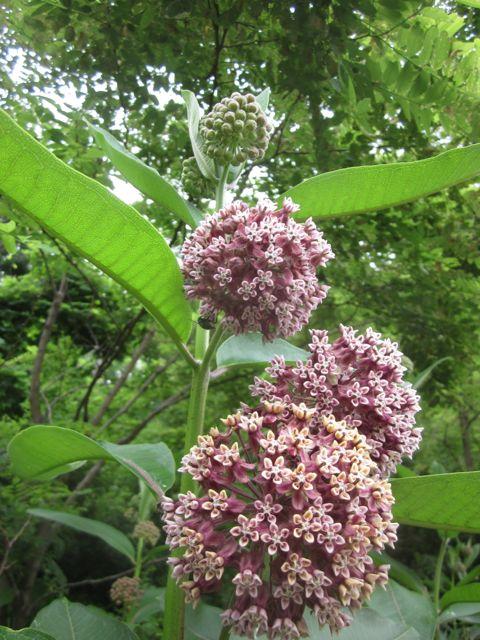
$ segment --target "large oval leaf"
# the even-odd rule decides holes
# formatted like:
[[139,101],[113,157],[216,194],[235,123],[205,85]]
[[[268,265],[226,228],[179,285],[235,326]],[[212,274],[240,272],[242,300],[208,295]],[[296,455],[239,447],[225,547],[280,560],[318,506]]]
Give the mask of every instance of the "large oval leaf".
[[125,148],[114,136],[104,129],[87,121],[88,126],[96,141],[114,165],[128,181],[144,194],[165,207],[177,215],[192,228],[196,227],[202,218],[200,212],[191,204],[182,198],[171,184],[161,177],[159,173]]
[[106,187],[74,170],[57,158],[16,124],[4,111],[0,110],[0,191],[16,202],[28,216],[118,282],[137,298],[175,340],[187,340],[191,327],[191,311],[183,293],[183,281],[176,258],[161,234],[134,209],[115,197]]
[[275,356],[283,356],[287,362],[295,362],[299,360],[305,360],[311,355],[307,351],[297,347],[282,339],[278,339],[268,342],[265,341],[260,333],[249,333],[230,337],[222,343],[217,352],[216,359],[218,367],[225,367],[239,365],[266,363],[270,362]]
[[157,493],[168,490],[173,484],[175,477],[175,464],[172,454],[164,443],[147,444],[119,445],[103,442],[97,442],[78,432],[60,427],[39,425],[27,428],[16,435],[8,445],[8,452],[12,465],[13,472],[25,479],[48,480],[62,473],[70,471],[79,466],[79,462],[90,460],[115,460],[147,484]]
[[295,217],[301,220],[311,217],[333,217],[375,211],[409,202],[470,179],[480,174],[480,143],[468,147],[450,150],[428,159],[417,161],[346,168],[326,173],[310,178],[288,190],[280,199],[287,196],[302,207]]
[[407,629],[414,628],[422,640],[431,640],[434,636],[436,625],[436,613],[431,599],[426,595],[411,591],[398,584],[390,579],[385,589],[377,588],[374,592],[368,606],[381,616],[402,625]]
[[64,525],[79,531],[99,538],[114,549],[128,558],[133,564],[135,561],[135,550],[131,541],[123,532],[103,522],[69,513],[43,509],[29,509],[28,513],[40,518],[56,522]]
[[39,612],[33,622],[32,627],[50,634],[57,640],[138,640],[136,634],[125,624],[99,609],[68,601],[66,598],[55,600]]
[[391,479],[392,488],[395,497],[394,516],[398,522],[415,526],[475,533],[480,533],[480,511],[478,507],[480,503],[480,471],[411,477]]

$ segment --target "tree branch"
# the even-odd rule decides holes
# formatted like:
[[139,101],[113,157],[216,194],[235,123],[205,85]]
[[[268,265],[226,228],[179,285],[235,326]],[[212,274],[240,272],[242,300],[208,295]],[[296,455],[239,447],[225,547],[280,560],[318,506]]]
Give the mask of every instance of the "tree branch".
[[33,366],[30,386],[29,399],[32,421],[37,424],[44,422],[44,417],[41,410],[40,391],[41,374],[48,343],[50,339],[54,325],[56,321],[67,290],[67,279],[65,273],[61,279],[59,287],[55,294],[39,339],[38,348]]

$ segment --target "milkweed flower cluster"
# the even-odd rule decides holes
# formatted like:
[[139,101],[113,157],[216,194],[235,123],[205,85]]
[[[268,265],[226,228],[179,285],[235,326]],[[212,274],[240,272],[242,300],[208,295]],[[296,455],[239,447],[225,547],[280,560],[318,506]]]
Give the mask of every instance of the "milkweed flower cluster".
[[218,313],[224,312],[224,324],[237,334],[259,330],[267,339],[293,335],[307,323],[312,312],[326,296],[329,287],[317,283],[316,269],[324,266],[335,255],[311,219],[302,224],[296,222],[290,215],[299,209],[290,199],[285,199],[279,210],[268,199],[251,208],[245,203],[237,201],[205,219],[182,246],[183,269],[188,297],[200,299],[200,315],[213,323]]
[[155,546],[160,536],[160,531],[156,525],[151,521],[142,521],[137,523],[134,529],[133,533],[133,537],[137,539],[143,539],[147,544],[151,546]]
[[403,457],[411,457],[418,448],[421,440],[421,429],[415,427],[415,415],[419,410],[419,398],[412,386],[402,379],[405,368],[402,364],[402,355],[396,343],[384,338],[370,328],[362,336],[350,327],[340,326],[340,337],[331,343],[327,331],[311,330],[310,356],[306,362],[297,362],[295,366],[287,366],[283,358],[275,358],[267,370],[273,381],[257,378],[252,388],[252,394],[268,401],[301,402],[316,409],[314,423],[326,415],[332,415],[339,420],[344,420],[350,427],[355,427],[364,435],[371,450],[371,454],[384,474],[393,473]]
[[110,598],[118,607],[123,606],[128,607],[137,602],[142,595],[142,591],[140,587],[140,582],[138,578],[125,576],[117,579],[112,585],[110,591]]
[[272,127],[252,93],[243,95],[235,91],[230,97],[224,98],[213,107],[212,111],[201,119],[199,127],[199,132],[202,139],[205,153],[223,165],[239,165],[248,159],[255,161],[263,158],[269,143]]
[[392,520],[391,508],[393,499],[389,483],[381,474],[365,437],[354,427],[301,405],[263,402],[254,410],[244,406],[238,413],[223,420],[225,430],[213,428],[208,435],[200,436],[197,443],[183,459],[181,471],[189,474],[201,485],[200,495],[180,493],[177,502],[165,497],[162,503],[168,545],[182,554],[169,560],[175,578],[185,592],[187,601],[196,604],[202,594],[219,590],[223,581],[231,582],[235,595],[229,609],[223,613],[223,622],[237,634],[250,638],[266,633],[271,640],[291,640],[307,634],[303,615],[306,606],[311,609],[321,626],[327,624],[333,632],[349,624],[349,617],[343,608],[356,609],[371,595],[375,585],[386,583],[388,566],[375,567],[368,553],[373,549],[380,550],[396,541],[396,525]]

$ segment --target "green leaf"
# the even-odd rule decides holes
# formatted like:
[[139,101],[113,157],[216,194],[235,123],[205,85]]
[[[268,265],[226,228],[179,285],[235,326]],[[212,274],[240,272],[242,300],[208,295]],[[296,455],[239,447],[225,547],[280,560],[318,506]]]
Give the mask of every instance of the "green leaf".
[[87,125],[94,136],[97,143],[115,166],[129,182],[144,194],[156,202],[162,205],[177,215],[185,222],[194,229],[202,219],[200,212],[191,204],[182,198],[171,184],[161,177],[156,170],[148,166],[136,156],[129,151],[112,135],[104,129],[87,121]]
[[183,281],[176,258],[161,234],[133,208],[116,198],[106,187],[74,170],[57,158],[15,123],[4,111],[0,110],[0,191],[16,202],[28,216],[118,282],[137,298],[175,340],[187,340],[191,329],[191,309],[183,294]]
[[441,624],[450,622],[454,620],[459,619],[469,622],[479,622],[480,606],[480,602],[466,603],[458,602],[447,607],[438,618],[438,623]]
[[16,243],[15,238],[8,234],[6,234],[0,233],[0,238],[4,246],[7,253],[12,254],[15,252],[16,248]]
[[[218,640],[222,628],[222,624],[220,616],[222,612],[219,608],[202,603],[193,609],[190,604],[186,607],[185,614],[185,636],[184,640]],[[233,635],[230,640],[235,640]]]
[[442,610],[450,605],[458,603],[464,603],[471,602],[480,603],[480,583],[472,583],[454,587],[445,593],[440,600],[440,606]]
[[137,636],[131,631],[127,625],[99,609],[88,607],[78,603],[72,603],[64,597],[53,601],[39,612],[32,624],[33,628],[52,634],[55,640],[138,640]]
[[215,166],[213,160],[204,154],[202,142],[198,132],[199,124],[202,113],[195,95],[190,91],[184,90],[180,92],[186,105],[188,125],[192,149],[201,173],[207,178],[212,180],[216,180]]
[[462,5],[468,6],[474,8],[480,9],[480,0],[457,0],[458,3]]
[[175,464],[172,454],[164,443],[149,444],[119,445],[103,442],[97,442],[78,432],[68,429],[52,426],[32,426],[18,433],[8,445],[8,452],[14,473],[25,479],[48,480],[60,474],[71,470],[87,460],[115,460],[147,484],[157,493],[165,491],[173,485],[175,474]]
[[19,630],[13,630],[6,627],[0,627],[0,640],[56,640],[53,636],[46,634],[41,631],[28,628],[23,629]]
[[88,518],[82,517],[68,513],[42,509],[29,509],[28,512],[34,516],[59,523],[79,531],[99,538],[120,553],[124,555],[134,563],[135,561],[135,550],[130,540],[123,532],[103,522]]
[[332,217],[356,214],[379,210],[409,202],[472,178],[480,173],[480,143],[466,147],[450,150],[431,158],[419,161],[352,167],[321,174],[306,180],[288,190],[279,200],[280,203],[284,197],[291,197],[301,208],[295,217],[302,220],[312,217]]
[[261,333],[249,333],[236,336],[232,336],[222,343],[217,352],[216,359],[218,367],[225,367],[239,365],[266,363],[270,362],[275,356],[283,356],[287,362],[295,362],[299,360],[306,360],[310,355],[308,351],[297,347],[282,339],[277,339],[270,342],[265,342]]
[[420,373],[412,384],[413,388],[417,389],[417,390],[421,388],[428,380],[430,376],[434,369],[442,363],[448,360],[452,360],[451,356],[447,356],[437,360],[431,365],[425,369]]
[[390,565],[389,576],[401,585],[412,591],[424,594],[424,589],[423,585],[417,574],[404,564],[384,553],[371,552],[370,554],[376,565],[386,564]]
[[7,234],[11,233],[15,230],[16,226],[16,225],[15,221],[11,220],[11,221],[4,223],[0,222],[0,232]]
[[480,565],[477,565],[466,574],[459,582],[460,585],[467,584],[474,581],[478,577],[480,576]]
[[160,613],[164,611],[165,599],[165,588],[149,587],[144,592],[138,605],[138,608],[130,620],[132,625],[141,623],[148,619],[152,616]]
[[376,588],[368,606],[382,616],[404,626],[405,630],[413,628],[417,631],[421,640],[431,640],[434,635],[436,624],[436,613],[432,601],[427,595],[411,591],[390,579],[385,589]]
[[405,478],[395,478],[391,480],[395,503],[393,511],[394,517],[399,523],[422,527],[476,533],[480,533],[480,511],[478,507],[480,500],[480,471],[475,472],[465,472]]
[[256,96],[256,102],[260,105],[261,109],[265,112],[268,107],[271,92],[270,88],[267,87],[261,92]]
[[[335,640],[426,640],[420,636],[414,628],[410,627],[406,627],[404,623],[389,619],[380,615],[372,609],[365,607],[354,614],[352,624],[335,635]],[[310,632],[308,636],[310,640],[332,640],[332,636],[327,628],[324,627],[320,629],[317,622],[312,614],[308,613],[305,616]]]

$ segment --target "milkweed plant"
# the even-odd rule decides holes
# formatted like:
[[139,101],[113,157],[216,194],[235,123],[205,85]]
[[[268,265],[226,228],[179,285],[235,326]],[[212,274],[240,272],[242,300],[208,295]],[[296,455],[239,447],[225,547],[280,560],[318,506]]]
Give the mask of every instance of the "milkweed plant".
[[[369,189],[383,177],[356,168],[330,173],[330,188],[319,175],[278,196],[241,201],[234,196],[242,172],[264,158],[275,129],[267,116],[269,91],[258,94],[233,92],[204,114],[192,92],[184,92],[193,155],[183,162],[182,184],[188,200],[96,124],[87,123],[97,142],[125,177],[184,221],[189,230],[178,257],[149,222],[102,187],[61,163],[2,112],[0,119],[0,190],[22,207],[25,214],[115,279],[143,303],[175,343],[193,373],[178,493],[167,495],[175,477],[163,468],[148,467],[134,449],[89,441],[98,458],[117,460],[156,495],[170,556],[163,625],[164,640],[184,640],[186,611],[202,602],[228,602],[221,614],[221,639],[234,637],[292,640],[309,635],[306,617],[335,634],[352,622],[356,613],[389,578],[389,564],[373,560],[397,542],[397,515],[410,523],[462,530],[462,524],[449,518],[447,505],[429,523],[424,515],[416,517],[410,498],[419,491],[438,493],[438,487],[419,489],[414,477],[391,481],[404,461],[411,458],[420,445],[421,429],[415,424],[420,398],[405,377],[404,359],[396,343],[371,328],[340,327],[333,337],[319,325],[310,329],[309,346],[303,357],[292,358],[289,339],[307,325],[329,291],[326,268],[336,255],[315,220],[323,215],[355,212],[356,202],[341,207],[350,184],[366,211],[420,196],[417,176],[425,176],[422,162],[452,163],[452,151],[415,164],[407,180],[397,166],[380,201],[369,203]],[[251,381],[250,395],[212,426],[203,424],[212,364],[229,345],[230,359],[251,343],[252,361],[267,367]],[[42,469],[30,442],[41,427],[31,427],[15,437],[8,450],[15,470],[24,478],[41,477]],[[111,598],[119,606],[129,606],[141,596],[138,570],[133,577],[123,576],[111,588]],[[54,436],[68,443],[69,460],[53,452],[60,474],[66,462],[85,457],[68,429],[58,429]],[[27,182],[56,196],[64,183],[77,195],[74,223],[69,208],[73,201],[35,197]],[[162,531],[146,517],[135,528],[133,538],[155,546]],[[109,211],[109,221],[98,215],[100,209]],[[195,335],[190,339],[193,309]]]

